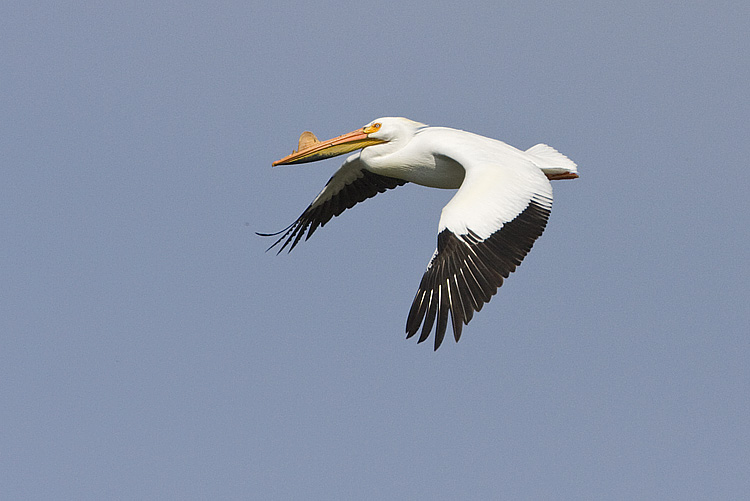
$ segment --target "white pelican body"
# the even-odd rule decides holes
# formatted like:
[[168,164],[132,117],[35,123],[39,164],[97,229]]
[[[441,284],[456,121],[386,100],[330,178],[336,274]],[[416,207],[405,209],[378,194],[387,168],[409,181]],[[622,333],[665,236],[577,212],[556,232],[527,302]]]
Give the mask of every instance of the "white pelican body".
[[435,351],[444,340],[449,311],[455,339],[459,340],[463,324],[468,324],[475,311],[479,311],[521,261],[544,230],[552,204],[552,188],[548,179],[572,179],[578,177],[575,163],[549,146],[539,144],[526,151],[521,151],[503,142],[464,131],[442,127],[432,127],[404,118],[387,117],[378,119],[351,133],[320,143],[311,133],[303,133],[298,151],[278,161],[272,165],[310,162],[360,149],[358,153],[349,156],[308,208],[291,226],[274,235],[283,234],[272,247],[284,241],[278,252],[289,246],[290,252],[307,230],[307,239],[316,229],[355,204],[386,190],[410,182],[436,188],[458,189],[457,193],[443,209],[439,223],[437,248],[424,274],[407,320],[407,339],[422,329],[418,343],[426,340],[435,324]]

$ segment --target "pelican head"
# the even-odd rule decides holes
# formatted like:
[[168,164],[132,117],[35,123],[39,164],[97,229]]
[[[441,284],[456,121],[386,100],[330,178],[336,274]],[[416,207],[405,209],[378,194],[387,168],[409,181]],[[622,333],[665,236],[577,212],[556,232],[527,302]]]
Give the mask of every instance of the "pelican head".
[[400,117],[384,117],[372,121],[361,128],[346,134],[324,141],[318,141],[312,133],[307,131],[302,133],[297,151],[273,163],[272,166],[296,164],[316,161],[337,156],[370,146],[389,144],[396,148],[400,148],[402,140],[409,140],[421,128],[426,127],[424,124]]

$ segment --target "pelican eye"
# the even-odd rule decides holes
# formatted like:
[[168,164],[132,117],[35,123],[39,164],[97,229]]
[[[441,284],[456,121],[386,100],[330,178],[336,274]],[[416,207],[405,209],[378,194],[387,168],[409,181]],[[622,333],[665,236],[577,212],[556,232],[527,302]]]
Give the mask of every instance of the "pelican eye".
[[379,130],[381,126],[381,123],[377,122],[376,123],[369,125],[364,128],[364,132],[367,134],[370,134],[375,132]]

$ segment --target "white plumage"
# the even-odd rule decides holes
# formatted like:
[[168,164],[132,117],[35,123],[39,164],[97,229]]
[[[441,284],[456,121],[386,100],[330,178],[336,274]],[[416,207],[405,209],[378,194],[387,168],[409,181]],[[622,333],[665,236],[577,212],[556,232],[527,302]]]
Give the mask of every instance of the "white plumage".
[[491,297],[504,280],[518,265],[545,228],[552,202],[550,179],[571,179],[578,178],[576,164],[549,146],[540,143],[523,152],[503,142],[464,131],[442,127],[432,127],[404,118],[387,117],[378,119],[355,131],[321,143],[310,133],[303,133],[298,151],[278,161],[273,165],[309,162],[362,149],[347,159],[308,208],[292,225],[278,233],[261,235],[282,235],[271,247],[281,244],[279,252],[286,248],[291,251],[305,234],[308,239],[316,229],[355,204],[384,191],[409,182],[436,188],[458,188],[456,194],[443,209],[439,222],[437,248],[424,274],[407,319],[406,331],[409,338],[421,330],[419,342],[426,340],[435,326],[435,350],[442,344],[450,314],[455,340],[459,340],[462,329]]

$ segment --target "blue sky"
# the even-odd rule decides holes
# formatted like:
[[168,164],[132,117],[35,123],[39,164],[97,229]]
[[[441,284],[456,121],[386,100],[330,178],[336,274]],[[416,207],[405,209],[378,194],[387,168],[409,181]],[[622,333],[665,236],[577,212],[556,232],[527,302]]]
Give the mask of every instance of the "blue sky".
[[[748,159],[750,102],[750,9],[746,2],[629,3],[569,2],[477,3],[388,1],[373,3],[126,2],[122,5],[20,1],[0,6],[0,155],[0,344],[0,483],[10,499],[77,498],[447,499],[468,498],[649,499],[736,498],[750,490],[750,360]],[[288,256],[264,252],[269,243],[254,232],[283,229],[305,209],[341,161],[272,168],[271,162],[291,152],[302,129],[327,139],[389,114],[469,130],[525,149],[539,142],[549,143],[579,164],[580,180],[554,183],[555,203],[547,230],[522,265],[466,328],[459,344],[448,340],[439,351],[402,338],[406,314],[435,243],[439,212],[453,193],[409,185],[378,196],[338,217]]]

